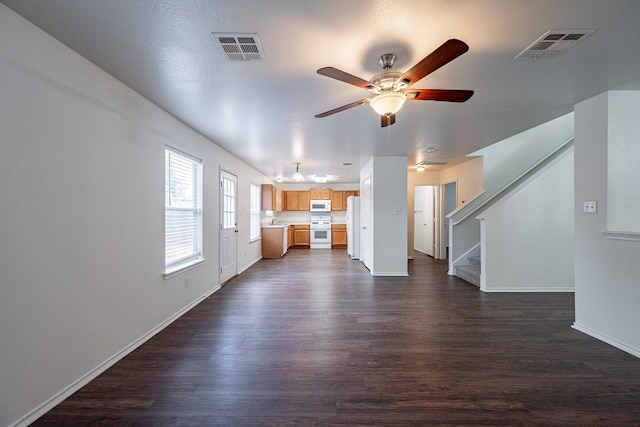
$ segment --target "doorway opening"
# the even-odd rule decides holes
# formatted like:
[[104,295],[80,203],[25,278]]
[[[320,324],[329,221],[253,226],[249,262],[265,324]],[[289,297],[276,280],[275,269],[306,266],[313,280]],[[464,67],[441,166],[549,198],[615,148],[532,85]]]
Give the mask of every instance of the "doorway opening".
[[457,182],[450,182],[443,185],[443,229],[443,237],[445,259],[449,260],[449,227],[448,220],[446,216],[457,208]]
[[420,185],[415,187],[414,194],[414,250],[435,258],[435,205],[436,187],[432,185],[424,186]]

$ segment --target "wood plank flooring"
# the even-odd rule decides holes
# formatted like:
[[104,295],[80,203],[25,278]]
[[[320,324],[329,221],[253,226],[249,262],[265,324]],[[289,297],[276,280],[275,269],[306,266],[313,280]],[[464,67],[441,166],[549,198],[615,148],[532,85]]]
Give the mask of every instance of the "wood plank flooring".
[[409,262],[410,278],[374,278],[360,262],[349,260],[345,250],[291,250],[283,259],[261,260],[134,352],[37,421],[34,426],[104,425],[109,426],[379,426],[478,425],[605,426],[640,425],[640,360],[570,328],[574,315],[574,294],[485,294],[458,278],[446,276],[446,263],[425,257]]

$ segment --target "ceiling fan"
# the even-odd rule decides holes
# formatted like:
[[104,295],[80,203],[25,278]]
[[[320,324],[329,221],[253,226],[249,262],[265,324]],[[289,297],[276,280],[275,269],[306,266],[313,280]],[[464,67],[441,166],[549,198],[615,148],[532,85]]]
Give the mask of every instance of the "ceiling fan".
[[406,100],[421,100],[459,102],[465,102],[475,93],[471,90],[409,89],[410,86],[424,77],[468,51],[468,44],[456,39],[450,39],[424,58],[405,73],[390,71],[396,58],[395,54],[383,54],[378,61],[384,71],[368,81],[352,75],[333,67],[318,68],[317,73],[367,90],[374,96],[370,98],[365,98],[316,115],[315,118],[323,118],[348,109],[367,103],[381,116],[381,127],[389,126],[394,124],[396,115]]

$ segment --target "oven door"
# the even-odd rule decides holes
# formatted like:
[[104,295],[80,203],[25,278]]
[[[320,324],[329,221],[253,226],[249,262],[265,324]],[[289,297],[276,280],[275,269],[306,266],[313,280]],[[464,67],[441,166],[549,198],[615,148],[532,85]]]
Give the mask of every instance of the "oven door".
[[331,228],[321,227],[323,228],[310,228],[310,246],[312,249],[321,248],[331,248]]

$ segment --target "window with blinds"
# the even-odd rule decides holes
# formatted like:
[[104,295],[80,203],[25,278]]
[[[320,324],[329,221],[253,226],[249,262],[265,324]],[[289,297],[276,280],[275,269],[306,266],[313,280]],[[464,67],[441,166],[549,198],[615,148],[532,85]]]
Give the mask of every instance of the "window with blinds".
[[202,260],[202,188],[203,184],[202,171],[202,161],[170,147],[165,147],[165,274],[170,273],[199,262]]
[[250,241],[254,241],[260,238],[261,234],[260,231],[260,219],[261,197],[261,189],[260,185],[251,182],[250,187]]

